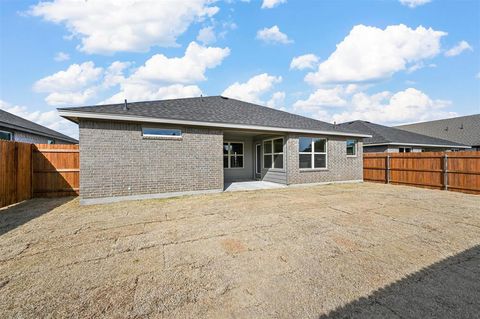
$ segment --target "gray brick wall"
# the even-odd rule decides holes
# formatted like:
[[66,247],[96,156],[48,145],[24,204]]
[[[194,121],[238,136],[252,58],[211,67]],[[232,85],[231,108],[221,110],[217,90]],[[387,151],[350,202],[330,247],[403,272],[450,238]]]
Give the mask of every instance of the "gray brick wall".
[[142,137],[141,124],[135,123],[107,122],[84,120],[79,123],[80,133],[80,195],[83,199],[120,196],[218,189],[223,189],[223,157],[222,153],[223,133],[219,130],[185,127],[181,127],[183,134],[182,139],[148,139]]
[[362,144],[361,139],[358,143],[357,152],[357,157],[347,157],[346,152],[346,140],[353,138],[344,137],[327,137],[327,170],[321,170],[304,171],[299,169],[299,156],[298,147],[299,141],[298,139],[299,135],[289,135],[287,142],[287,184],[293,184],[314,183],[340,181],[359,180],[363,180],[363,159]]
[[15,131],[13,136],[15,141],[27,143],[46,144],[48,143],[49,138],[42,136],[25,132],[19,131]]

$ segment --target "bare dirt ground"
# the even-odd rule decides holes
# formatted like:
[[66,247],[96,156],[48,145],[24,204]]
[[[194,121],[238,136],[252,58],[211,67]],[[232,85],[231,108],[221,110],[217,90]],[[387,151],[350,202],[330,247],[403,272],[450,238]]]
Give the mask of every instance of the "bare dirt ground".
[[444,318],[478,317],[480,306],[480,196],[399,186],[365,183],[240,192],[160,200],[126,202],[106,205],[80,206],[77,199],[34,199],[0,211],[0,311],[3,318],[115,317],[120,318],[338,318],[346,317],[365,318]]

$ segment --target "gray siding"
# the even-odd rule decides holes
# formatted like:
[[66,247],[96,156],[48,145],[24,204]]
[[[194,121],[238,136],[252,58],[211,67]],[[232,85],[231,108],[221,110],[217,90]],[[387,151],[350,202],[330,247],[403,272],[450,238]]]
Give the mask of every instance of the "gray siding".
[[251,137],[245,137],[233,136],[227,135],[229,136],[224,136],[224,142],[244,142],[244,168],[224,168],[224,176],[225,182],[241,181],[252,180],[254,179],[254,155],[253,142]]
[[80,129],[80,195],[83,199],[120,196],[219,189],[223,189],[223,172],[222,151],[223,135],[221,131],[217,130],[186,127],[182,127],[183,135],[182,139],[153,139],[143,138],[141,132],[141,124],[134,123],[106,122],[82,120],[79,125]]
[[262,180],[265,181],[283,184],[287,184],[287,175],[286,171],[278,171],[270,169],[271,170],[263,170],[263,176]]
[[299,170],[299,154],[298,150],[299,144],[299,135],[290,135],[287,142],[287,168],[288,184],[318,183],[325,182],[363,180],[363,158],[362,143],[360,139],[358,142],[357,153],[357,157],[347,157],[346,152],[346,140],[353,139],[346,137],[327,137],[327,169],[319,170]]

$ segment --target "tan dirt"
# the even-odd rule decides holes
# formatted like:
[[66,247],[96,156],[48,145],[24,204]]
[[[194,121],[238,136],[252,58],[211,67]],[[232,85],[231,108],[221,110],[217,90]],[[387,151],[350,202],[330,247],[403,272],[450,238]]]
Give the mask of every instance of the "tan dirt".
[[78,199],[68,198],[31,200],[0,210],[0,313],[3,318],[91,318],[104,317],[127,318],[307,318],[347,317],[380,318],[476,317],[480,309],[480,196],[411,187],[364,183],[239,192],[158,200],[133,201],[106,205],[79,206]]

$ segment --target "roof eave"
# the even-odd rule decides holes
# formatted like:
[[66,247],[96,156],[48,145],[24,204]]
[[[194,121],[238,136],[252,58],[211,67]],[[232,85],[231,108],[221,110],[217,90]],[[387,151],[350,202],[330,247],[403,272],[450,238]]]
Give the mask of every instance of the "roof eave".
[[297,133],[320,134],[325,135],[344,136],[366,138],[372,137],[371,135],[356,133],[342,132],[330,131],[314,130],[264,126],[227,123],[209,122],[184,120],[161,118],[154,118],[150,117],[122,115],[105,113],[99,113],[75,111],[68,111],[68,109],[58,109],[59,115],[74,122],[78,123],[78,118],[109,120],[126,121],[171,124],[199,126],[225,128],[244,129],[255,130],[272,131]]
[[406,146],[410,146],[429,147],[433,147],[452,148],[463,148],[467,149],[471,148],[471,146],[461,145],[452,145],[436,144],[432,144],[412,143],[390,142],[387,142],[389,143],[374,143],[368,144],[370,143],[364,143],[364,147],[373,146],[393,145]]

